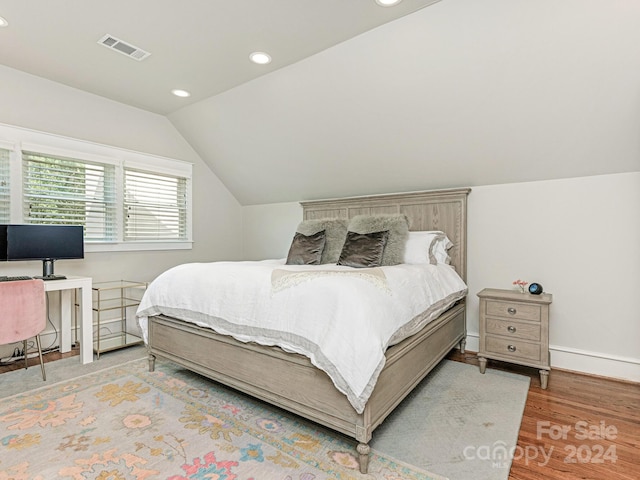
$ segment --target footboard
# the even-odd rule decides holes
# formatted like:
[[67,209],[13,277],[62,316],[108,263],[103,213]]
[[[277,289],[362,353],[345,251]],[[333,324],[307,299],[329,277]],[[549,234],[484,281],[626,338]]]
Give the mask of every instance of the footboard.
[[464,303],[460,303],[446,312],[420,332],[387,350],[386,361],[375,388],[362,414],[356,412],[343,394],[336,389],[328,376],[316,367],[304,356],[286,352],[279,348],[239,342],[231,337],[220,335],[209,329],[164,316],[149,317],[149,340],[150,370],[156,355],[160,356],[221,383],[349,436],[357,440],[361,472],[366,473],[369,449],[368,445],[373,431],[401,401],[458,342],[463,342],[466,334],[465,311]]

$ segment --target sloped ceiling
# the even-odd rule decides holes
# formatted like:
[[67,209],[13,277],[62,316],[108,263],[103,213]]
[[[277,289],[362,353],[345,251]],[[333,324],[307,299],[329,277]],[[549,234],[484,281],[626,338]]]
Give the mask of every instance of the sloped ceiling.
[[[243,204],[259,204],[353,195],[518,182],[640,171],[640,2],[599,0],[446,0],[375,29],[290,66],[171,114],[169,118]],[[524,204],[535,199],[513,199]]]
[[[402,1],[403,14],[382,19],[283,64],[275,63],[258,73],[239,69],[227,84],[222,73],[206,68],[191,70],[180,57],[192,57],[208,66],[207,24],[192,17],[198,9],[210,16],[234,5],[262,4],[262,0],[230,2],[189,1],[191,16],[176,11],[174,26],[155,14],[176,4],[167,0],[139,0],[115,15],[104,10],[115,2],[91,2],[91,8],[104,22],[104,31],[153,52],[148,61],[169,51],[184,79],[183,88],[211,83],[217,87],[182,104],[178,98],[155,103],[139,92],[173,89],[161,76],[141,81],[135,73],[123,78],[112,72],[115,60],[132,61],[105,49],[111,60],[95,57],[85,67],[81,85],[69,77],[58,81],[149,110],[164,113],[243,206],[341,196],[555,179],[640,171],[640,1],[629,0],[443,0],[423,9],[431,2]],[[373,0],[324,1],[270,0],[268,4],[288,4],[307,20],[282,37],[279,44],[302,43],[332,27],[310,20],[318,4],[329,4],[338,11],[346,4],[369,10]],[[53,70],[47,78],[66,72],[64,62],[47,60],[43,37],[38,42],[0,53],[0,62],[38,75],[38,61]],[[148,43],[126,34],[137,24],[161,33]],[[240,36],[232,36],[219,50],[245,54],[249,47]],[[194,52],[172,51],[172,40],[185,35],[200,46]],[[7,16],[6,9],[32,3],[0,0],[0,15]],[[101,81],[119,82],[123,96],[117,98]],[[76,18],[81,20],[89,2],[70,0],[78,9]],[[30,59],[24,68],[10,64],[25,51]],[[259,24],[251,23],[242,32],[260,32]],[[59,30],[68,47],[74,42]],[[524,204],[535,199],[513,199]]]

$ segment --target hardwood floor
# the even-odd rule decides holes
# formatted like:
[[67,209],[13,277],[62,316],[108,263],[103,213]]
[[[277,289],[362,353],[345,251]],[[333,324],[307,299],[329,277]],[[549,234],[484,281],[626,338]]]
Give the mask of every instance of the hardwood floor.
[[[640,480],[640,384],[629,383],[565,371],[552,369],[547,390],[541,390],[538,370],[501,362],[489,361],[488,367],[529,376],[531,381],[509,480],[571,480],[575,479],[622,480]],[[463,355],[456,350],[449,355],[448,359],[474,365],[478,364],[475,353],[467,352]],[[45,362],[79,354],[78,348],[66,354],[54,352],[45,355]],[[0,373],[24,367],[22,361],[0,368]],[[37,368],[38,359],[31,359],[29,365]]]
[[[489,360],[488,367],[529,376],[531,381],[511,470],[509,480],[593,479],[604,480],[640,480],[640,384],[623,382],[601,377],[590,376],[552,368],[547,390],[541,389],[538,369]],[[449,355],[448,359],[478,365],[475,353],[467,352],[463,355],[456,350]]]
[[[43,355],[43,358],[45,363],[73,356],[79,356],[79,347],[73,347],[71,351],[63,354],[58,351],[53,351]],[[24,368],[24,359],[4,364],[0,364],[0,374],[6,372]],[[29,358],[28,363],[29,368],[34,367],[38,369],[40,364],[37,356],[33,358]]]

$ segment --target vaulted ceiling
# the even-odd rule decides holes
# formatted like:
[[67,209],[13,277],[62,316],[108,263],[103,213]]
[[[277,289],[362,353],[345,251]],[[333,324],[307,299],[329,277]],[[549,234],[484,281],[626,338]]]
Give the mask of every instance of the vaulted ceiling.
[[[381,7],[372,0],[190,0],[186,3],[167,0],[113,0],[109,2],[30,0],[26,2],[0,0],[0,14],[10,25],[0,29],[1,64],[166,116],[243,205],[361,194],[519,182],[636,171],[640,169],[640,1],[633,0],[404,0],[395,7]],[[139,62],[97,43],[106,33],[152,54]],[[267,51],[274,61],[267,65],[254,65],[247,60],[252,51]],[[191,91],[189,99],[174,97],[169,93],[174,87]]]

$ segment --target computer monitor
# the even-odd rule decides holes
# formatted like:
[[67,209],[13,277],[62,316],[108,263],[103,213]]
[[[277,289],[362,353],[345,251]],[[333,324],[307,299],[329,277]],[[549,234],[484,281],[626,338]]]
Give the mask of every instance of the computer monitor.
[[84,258],[83,226],[77,225],[6,224],[0,226],[0,260],[11,261],[18,261],[41,260],[43,264],[43,274],[41,278],[48,280],[66,278],[63,276],[54,274],[54,261],[64,259],[79,259]]

